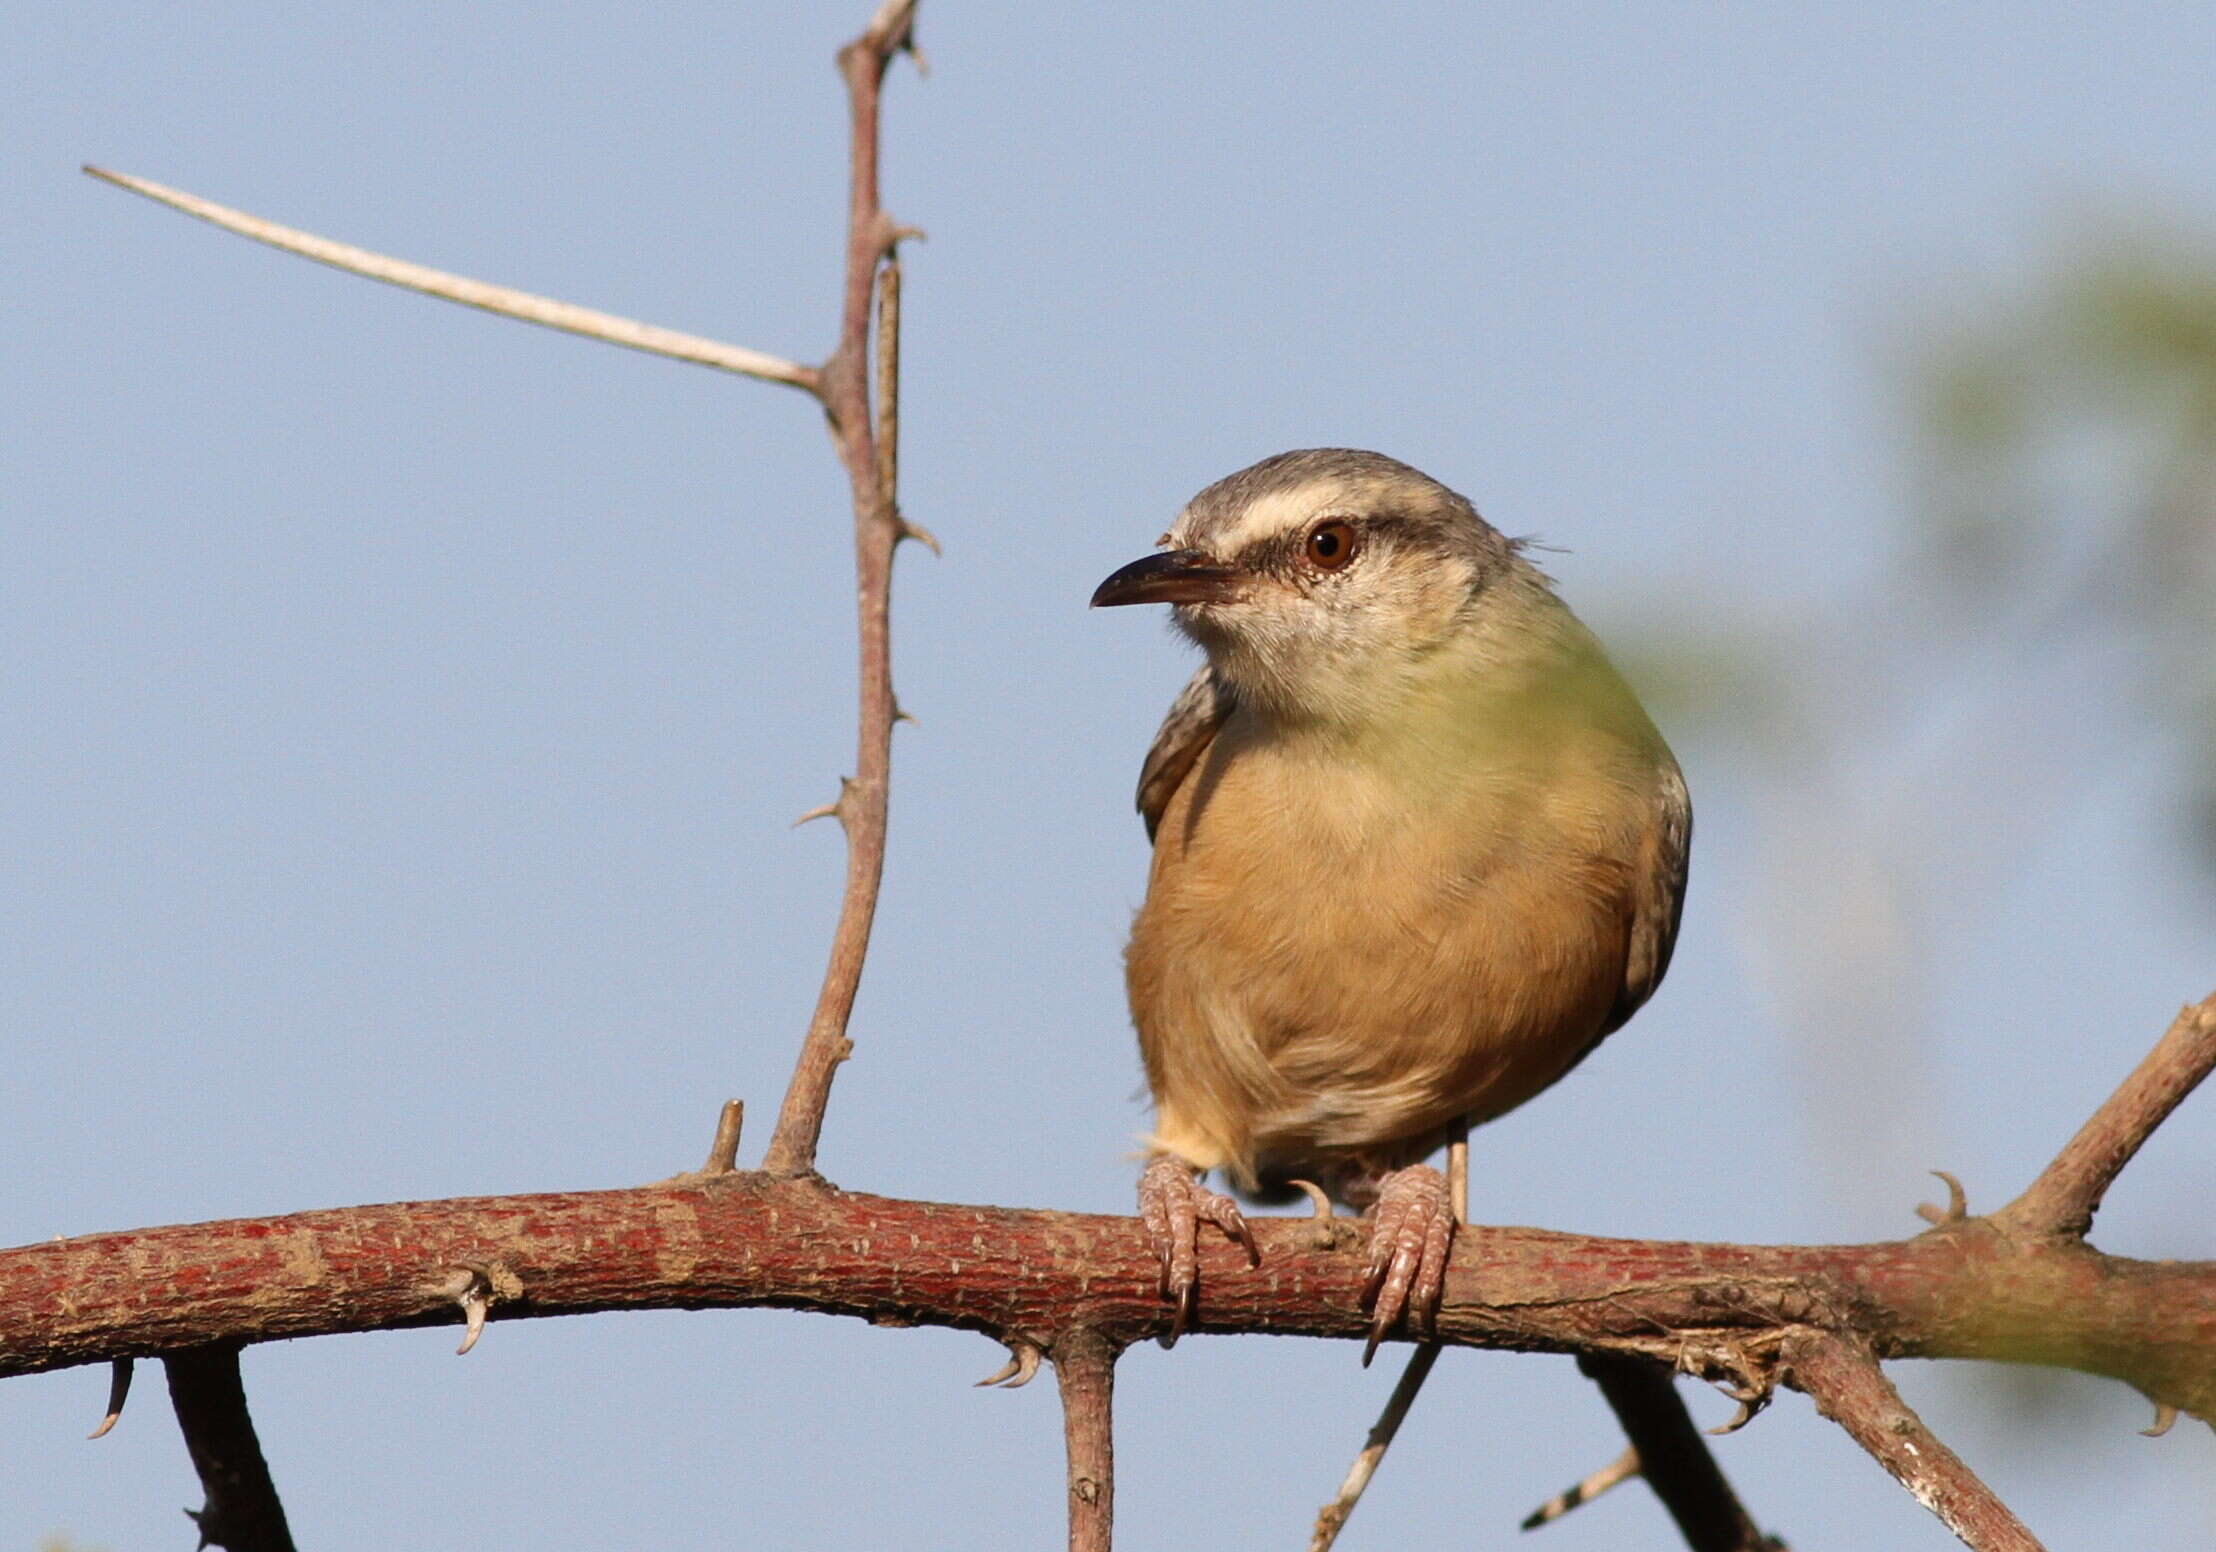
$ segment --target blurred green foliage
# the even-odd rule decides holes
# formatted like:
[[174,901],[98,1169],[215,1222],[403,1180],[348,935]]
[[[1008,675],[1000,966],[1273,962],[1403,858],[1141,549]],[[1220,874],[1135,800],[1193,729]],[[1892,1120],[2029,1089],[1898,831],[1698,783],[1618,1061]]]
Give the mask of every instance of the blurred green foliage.
[[2081,242],[2028,294],[1959,326],[1922,361],[1913,410],[1923,488],[1912,565],[1926,569],[1941,609],[2015,612],[2014,633],[2024,651],[2066,650],[2073,645],[2121,645],[2138,670],[2118,686],[2163,733],[2202,866],[2216,870],[2216,409],[2216,241],[2136,234]]

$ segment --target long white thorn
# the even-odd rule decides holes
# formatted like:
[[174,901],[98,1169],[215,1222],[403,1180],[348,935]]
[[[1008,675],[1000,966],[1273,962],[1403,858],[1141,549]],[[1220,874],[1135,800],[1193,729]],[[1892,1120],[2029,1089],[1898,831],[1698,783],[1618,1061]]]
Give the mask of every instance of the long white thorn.
[[146,180],[88,165],[85,173],[252,240],[358,275],[478,309],[629,348],[816,392],[817,369],[763,353],[593,310],[554,299],[445,272],[300,231]]

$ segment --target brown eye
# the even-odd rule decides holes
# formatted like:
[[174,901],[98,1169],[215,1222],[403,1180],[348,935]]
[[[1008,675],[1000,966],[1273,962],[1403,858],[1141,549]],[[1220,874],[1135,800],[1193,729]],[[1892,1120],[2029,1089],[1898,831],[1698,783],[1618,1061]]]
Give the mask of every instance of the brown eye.
[[1336,572],[1344,568],[1354,556],[1357,545],[1356,533],[1351,523],[1338,519],[1331,519],[1318,524],[1309,534],[1305,547],[1305,556],[1310,565],[1324,572]]

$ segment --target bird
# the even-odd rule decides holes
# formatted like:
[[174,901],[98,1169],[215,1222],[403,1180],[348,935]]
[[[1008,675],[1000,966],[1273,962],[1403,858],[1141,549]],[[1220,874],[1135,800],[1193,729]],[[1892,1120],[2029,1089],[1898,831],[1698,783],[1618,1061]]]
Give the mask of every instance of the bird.
[[1518,1107],[1563,1077],[1648,1000],[1666,973],[1680,923],[1691,833],[1691,805],[1679,766],[1639,700],[1530,556],[1530,541],[1503,536],[1460,494],[1407,464],[1373,451],[1326,447],[1282,452],[1209,485],[1184,506],[1152,554],[1112,572],[1091,597],[1095,608],[1160,603],[1205,659],[1173,703],[1143,762],[1136,799],[1154,852],[1125,955],[1127,993],[1155,1118],[1137,1195],[1177,1340],[1197,1306],[1199,1228],[1208,1224],[1261,1260],[1238,1201],[1201,1183],[1214,1170],[1239,1194],[1266,1203],[1303,1186],[1370,1217],[1365,1364],[1398,1322],[1417,1334],[1436,1322],[1456,1221],[1442,1173],[1424,1162],[1447,1138]]

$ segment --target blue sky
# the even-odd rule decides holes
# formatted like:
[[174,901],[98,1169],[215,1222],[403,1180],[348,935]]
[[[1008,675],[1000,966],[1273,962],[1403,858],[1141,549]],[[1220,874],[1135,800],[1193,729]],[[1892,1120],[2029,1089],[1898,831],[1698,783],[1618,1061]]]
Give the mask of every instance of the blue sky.
[[[726,1094],[749,1100],[756,1158],[815,989],[841,871],[837,833],[788,822],[830,795],[851,758],[850,589],[842,481],[800,396],[481,317],[259,250],[77,176],[93,160],[372,248],[795,357],[829,347],[842,205],[843,110],[829,61],[860,7],[132,7],[19,8],[0,56],[6,402],[6,1000],[0,1241],[368,1201],[637,1183],[696,1164]],[[903,702],[886,903],[821,1161],[843,1185],[934,1198],[1126,1211],[1141,1107],[1116,958],[1147,860],[1130,783],[1187,657],[1156,621],[1082,607],[1202,483],[1290,445],[1375,445],[1465,490],[1500,527],[1564,546],[1549,567],[1605,640],[1668,614],[1755,624],[1780,657],[1872,673],[1842,615],[1881,619],[1910,496],[1904,363],[1961,309],[2019,292],[2080,233],[2120,213],[2204,223],[2216,200],[2206,69],[2216,24],[2200,6],[1039,7],[926,5],[927,82],[902,67],[888,94],[887,202],[931,237],[909,253],[904,499],[948,551],[900,559],[896,667]],[[2071,796],[1905,786],[1890,800],[1926,879],[1995,879],[1908,914],[1915,971],[1874,1003],[1887,1027],[1812,1023],[1776,924],[1853,918],[1833,873],[1780,866],[1833,810],[1720,735],[1676,735],[1701,819],[1684,938],[1663,994],[1572,1081],[1477,1139],[1472,1208],[1481,1219],[1666,1237],[1825,1241],[1904,1235],[1936,1165],[1962,1174],[1978,1207],[2012,1195],[2211,974],[2208,904],[2176,862],[2158,775],[2094,663],[2008,693],[2090,736]],[[464,1360],[444,1329],[256,1348],[245,1373],[295,1529],[316,1546],[1041,1546],[1060,1537],[1059,1424],[1051,1389],[972,1391],[1001,1355],[979,1338],[751,1312],[501,1324]],[[1133,1353],[1118,1373],[1124,1545],[1297,1545],[1391,1382],[1340,1347],[1249,1338]],[[2054,1545],[2205,1546],[2216,1523],[2205,1429],[2145,1442],[2138,1398],[2093,1380],[2030,1389],[1902,1365],[1909,1395]],[[1450,1354],[1343,1546],[1501,1544],[1528,1507],[1619,1448],[1600,1401],[1564,1359]],[[0,1386],[0,1544],[180,1545],[198,1491],[153,1377],[116,1434],[88,1445],[106,1376],[85,1370]],[[1791,1396],[1719,1452],[1764,1523],[1811,1545],[1952,1546],[1944,1530]],[[2202,1255],[2216,1131],[2203,1095],[2124,1177],[2096,1240],[2138,1254]],[[1545,1532],[1549,1548],[1674,1546],[1652,1500],[1631,1488]],[[1998,872],[1953,823],[1979,802],[2051,814]]]

